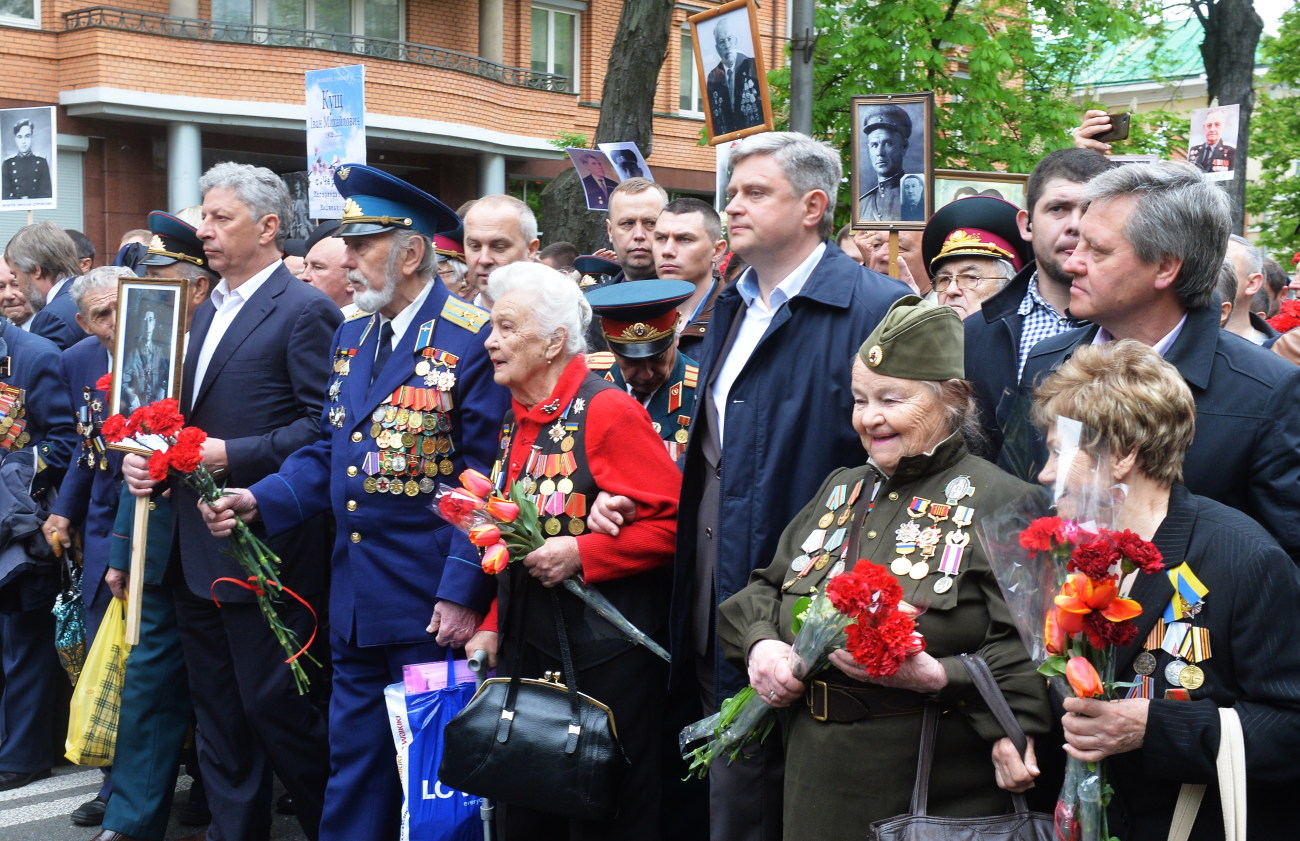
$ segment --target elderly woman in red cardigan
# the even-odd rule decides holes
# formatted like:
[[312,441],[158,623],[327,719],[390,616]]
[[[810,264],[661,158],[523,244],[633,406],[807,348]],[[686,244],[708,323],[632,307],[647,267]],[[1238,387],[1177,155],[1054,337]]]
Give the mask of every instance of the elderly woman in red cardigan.
[[[631,764],[624,781],[618,818],[609,822],[580,821],[502,804],[501,838],[658,839],[660,733],[667,680],[667,665],[643,647],[629,641],[589,607],[558,584],[575,575],[604,594],[635,626],[657,638],[665,632],[669,595],[667,566],[673,559],[680,477],[643,407],[629,395],[588,370],[582,352],[592,311],[577,286],[554,270],[537,263],[515,263],[492,272],[487,289],[495,302],[487,345],[497,382],[511,390],[512,408],[501,428],[501,448],[493,479],[504,490],[516,483],[537,502],[547,541],[500,577],[498,601],[467,649],[486,648],[508,672],[518,659],[520,677],[535,678],[560,667],[552,589],[565,622],[581,691],[612,707],[620,739]],[[614,537],[586,530],[587,510],[601,490],[636,500],[637,518]],[[545,773],[545,769],[521,769],[521,773]]]

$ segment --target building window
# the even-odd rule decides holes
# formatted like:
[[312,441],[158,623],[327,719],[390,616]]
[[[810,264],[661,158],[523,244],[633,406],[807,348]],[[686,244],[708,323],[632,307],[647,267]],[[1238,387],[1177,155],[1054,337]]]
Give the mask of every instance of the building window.
[[579,15],[575,12],[534,4],[531,11],[531,69],[535,72],[553,74],[569,78],[567,85],[561,89],[576,93],[578,89],[577,80],[578,38]]
[[692,36],[689,27],[684,27],[680,41],[679,114],[703,118],[704,114],[702,98],[696,66]]
[[29,27],[38,27],[40,19],[40,5],[39,0],[0,0],[0,24]]
[[[211,20],[222,23],[276,27],[387,39],[402,41],[403,0],[212,0]],[[18,0],[0,0],[1,4]]]

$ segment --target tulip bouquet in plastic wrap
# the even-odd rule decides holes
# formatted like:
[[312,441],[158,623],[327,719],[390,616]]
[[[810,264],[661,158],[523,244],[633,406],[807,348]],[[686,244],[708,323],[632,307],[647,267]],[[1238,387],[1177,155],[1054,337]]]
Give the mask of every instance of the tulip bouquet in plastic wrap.
[[[803,682],[827,668],[831,652],[844,647],[871,677],[895,675],[905,660],[925,649],[924,639],[915,630],[915,619],[920,611],[901,600],[902,588],[887,568],[862,559],[853,569],[832,578],[824,591],[800,598],[793,604],[795,637],[790,656],[792,674]],[[776,721],[776,711],[749,685],[722,703],[719,712],[685,727],[679,735],[679,748],[689,765],[688,776],[704,777],[715,760],[724,756],[729,764],[748,746],[763,742]]]
[[[1048,437],[1055,461],[1055,480],[1048,492],[1027,504],[1009,506],[986,516],[977,529],[1026,648],[1057,691],[1066,697],[1110,699],[1134,685],[1115,681],[1116,648],[1130,644],[1138,631],[1134,620],[1143,612],[1140,604],[1126,597],[1137,574],[1158,572],[1164,565],[1156,547],[1130,531],[1112,529],[1124,504],[1124,488],[1113,483],[1109,454],[1079,422],[1059,417]],[[1066,776],[1055,814],[1057,837],[1063,841],[1096,841],[1109,838],[1104,810],[1110,796],[1103,763],[1088,763],[1068,757]]]
[[[483,550],[481,564],[484,571],[494,575],[504,571],[510,563],[521,560],[546,542],[536,505],[525,495],[519,482],[513,484],[508,499],[495,495],[493,484],[487,477],[475,470],[465,470],[460,475],[461,487],[451,487],[441,483],[435,493],[434,511],[444,520],[467,534],[471,543]],[[575,576],[564,580],[562,586],[588,605],[630,640],[645,647],[666,661],[671,659],[666,650],[632,623],[601,593]]]

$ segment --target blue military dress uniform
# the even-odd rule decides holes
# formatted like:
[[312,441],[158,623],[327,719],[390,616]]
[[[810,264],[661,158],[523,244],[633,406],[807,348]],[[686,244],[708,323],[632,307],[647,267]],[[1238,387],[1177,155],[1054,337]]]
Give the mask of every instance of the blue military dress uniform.
[[[319,441],[288,457],[279,472],[250,487],[269,533],[280,533],[328,509],[338,522],[331,571],[330,618],[334,679],[330,713],[331,774],[321,828],[321,839],[397,838],[401,793],[383,695],[384,686],[402,679],[402,665],[444,659],[446,652],[425,629],[439,600],[486,612],[497,582],[481,570],[478,553],[466,536],[438,517],[431,508],[439,482],[455,485],[462,469],[489,471],[496,452],[496,434],[510,401],[507,391],[496,384],[484,344],[487,312],[454,298],[435,277],[412,305],[420,307],[380,370],[373,371],[384,321],[379,314],[362,314],[342,324],[337,331]],[[453,212],[428,211],[433,198],[375,169],[353,165],[341,169],[340,191],[349,198],[340,235],[381,233],[402,220],[417,230],[455,225]],[[421,210],[437,218],[420,219]]]
[[[3,701],[0,706],[0,771],[42,775],[53,765],[52,745],[56,686],[61,674],[54,648],[54,622],[50,612],[60,581],[52,557],[42,557],[27,551],[44,549],[44,539],[38,530],[25,540],[12,540],[0,553],[0,643],[3,649]],[[57,485],[67,468],[75,442],[72,411],[60,373],[59,351],[50,341],[22,330],[0,317],[0,448],[6,455],[23,450],[34,452],[38,460],[32,495],[40,498],[47,489]],[[9,512],[4,512],[7,527],[17,527]]]

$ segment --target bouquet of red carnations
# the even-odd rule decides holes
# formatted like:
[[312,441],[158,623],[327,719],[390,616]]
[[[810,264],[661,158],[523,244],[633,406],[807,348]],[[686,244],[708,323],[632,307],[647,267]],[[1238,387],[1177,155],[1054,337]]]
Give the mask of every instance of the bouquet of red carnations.
[[[198,427],[185,426],[176,399],[164,399],[139,408],[127,418],[119,414],[111,415],[103,424],[102,435],[110,443],[130,442],[134,447],[150,452],[148,466],[151,478],[161,482],[171,475],[179,477],[206,503],[213,504],[225,493],[201,462],[206,433]],[[308,690],[310,681],[300,661],[304,657],[319,666],[309,649],[315,638],[315,629],[305,644],[299,645],[296,633],[281,620],[276,609],[279,593],[284,593],[305,606],[315,619],[315,610],[302,597],[280,584],[277,569],[280,559],[236,517],[230,552],[248,575],[246,579],[222,578],[212,582],[213,600],[219,605],[215,592],[217,583],[231,583],[254,593],[260,610],[269,627],[284,650],[300,695]],[[96,387],[106,391],[111,390],[111,381],[100,380]]]
[[[825,591],[798,599],[793,606],[795,636],[790,657],[792,674],[803,682],[827,668],[831,653],[843,646],[872,677],[885,677],[895,674],[907,658],[925,650],[925,640],[914,629],[919,610],[902,601],[902,588],[888,569],[862,558],[852,569],[831,579]],[[729,764],[749,745],[763,742],[775,723],[775,710],[749,685],[722,703],[718,712],[684,728],[679,735],[679,748],[689,765],[688,776],[704,777],[715,760],[725,756]]]
[[[442,518],[465,533],[473,544],[483,550],[481,566],[489,574],[499,574],[511,563],[521,560],[545,542],[536,505],[523,492],[519,482],[514,484],[509,495],[519,502],[495,495],[492,482],[480,472],[470,469],[460,473],[461,487],[455,488],[440,484],[435,493],[434,511]],[[644,646],[667,662],[672,658],[665,649],[633,624],[602,594],[575,576],[563,581],[564,588],[582,600],[630,640]]]

